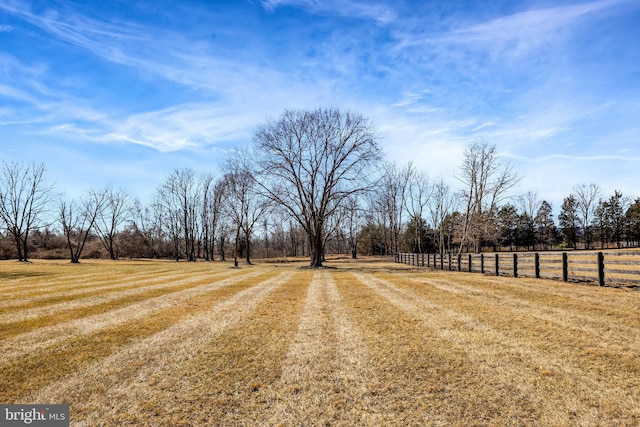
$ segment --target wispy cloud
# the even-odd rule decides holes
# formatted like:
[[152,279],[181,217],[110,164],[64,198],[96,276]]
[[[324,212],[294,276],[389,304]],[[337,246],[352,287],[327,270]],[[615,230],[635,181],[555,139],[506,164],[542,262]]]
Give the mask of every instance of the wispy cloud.
[[246,73],[239,73],[238,65],[219,57],[215,57],[202,51],[200,45],[187,42],[181,34],[167,30],[162,31],[135,23],[122,21],[110,22],[92,18],[70,10],[59,11],[51,8],[42,14],[33,13],[25,4],[9,3],[4,5],[0,4],[0,9],[8,10],[33,25],[49,33],[56,38],[86,51],[106,61],[132,67],[173,82],[196,88],[211,90],[221,90],[236,82],[239,76]]
[[640,161],[640,156],[627,156],[619,154],[603,154],[586,156],[582,155],[552,154],[542,156],[530,157],[516,154],[506,153],[502,156],[511,158],[520,161],[538,163],[547,162],[551,160],[568,160],[582,162],[618,161],[625,162],[636,162]]
[[273,11],[279,7],[288,6],[302,8],[313,13],[346,17],[353,17],[363,19],[372,20],[378,23],[383,24],[393,22],[397,17],[395,12],[386,5],[369,1],[339,0],[259,0],[259,2],[266,10]]
[[503,17],[467,28],[458,29],[443,38],[455,43],[475,43],[486,45],[498,46],[505,50],[509,50],[517,54],[523,52],[529,51],[556,39],[558,33],[566,30],[571,24],[600,11],[611,8],[629,1],[623,0],[602,0],[587,3],[526,11]]
[[132,115],[121,121],[115,121],[110,124],[112,130],[101,136],[102,140],[108,142],[113,141],[128,142],[153,148],[163,152],[175,151],[187,148],[204,147],[230,141],[249,141],[251,136],[252,124],[264,119],[247,110],[231,111],[227,108],[206,104],[183,104],[167,109]]
[[501,17],[481,23],[463,26],[452,27],[450,31],[439,34],[429,34],[421,36],[415,33],[407,34],[402,39],[402,47],[425,44],[434,45],[468,45],[476,48],[481,47],[496,52],[518,55],[523,54],[557,40],[557,37],[575,23],[589,17],[597,16],[597,13],[626,4],[634,4],[634,0],[600,0],[579,4],[528,10]]
[[18,88],[10,86],[0,84],[0,97],[11,98],[15,100],[31,103],[37,103],[36,98],[24,91]]

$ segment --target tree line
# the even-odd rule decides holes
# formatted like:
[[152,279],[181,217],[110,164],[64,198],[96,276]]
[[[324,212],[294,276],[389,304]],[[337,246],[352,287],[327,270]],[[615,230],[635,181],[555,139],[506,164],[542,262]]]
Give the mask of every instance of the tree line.
[[364,226],[359,237],[362,243],[368,242],[365,253],[389,255],[400,252],[427,253],[462,253],[506,250],[511,251],[637,247],[640,243],[640,198],[633,199],[617,191],[606,197],[597,184],[581,184],[574,187],[572,193],[565,197],[556,218],[551,204],[532,191],[519,194],[516,190],[521,180],[512,164],[499,157],[495,146],[481,140],[467,144],[455,178],[459,187],[454,190],[440,177],[431,180],[410,163],[402,167],[387,163],[378,190],[371,195]]
[[219,175],[179,167],[166,176],[149,201],[139,201],[125,188],[97,188],[78,198],[67,198],[47,182],[45,164],[3,161],[0,176],[0,220],[4,230],[0,238],[0,257],[27,261],[34,252],[41,257],[66,257],[76,264],[84,257],[172,258],[177,261],[224,260],[232,256],[236,267],[240,259],[249,264],[256,253],[261,257],[308,256],[311,266],[321,267],[327,253],[390,255],[399,252],[477,252],[488,249],[508,250],[637,246],[640,239],[640,198],[634,201],[618,192],[604,198],[597,184],[579,185],[565,198],[556,222],[551,205],[532,192],[513,194],[520,181],[511,164],[499,158],[495,147],[483,141],[468,143],[456,176],[456,190],[441,177],[433,179],[410,163],[401,166],[383,160],[375,131],[369,120],[358,114],[334,109],[286,110],[279,119],[266,122],[255,130],[252,146],[232,151],[221,163]]

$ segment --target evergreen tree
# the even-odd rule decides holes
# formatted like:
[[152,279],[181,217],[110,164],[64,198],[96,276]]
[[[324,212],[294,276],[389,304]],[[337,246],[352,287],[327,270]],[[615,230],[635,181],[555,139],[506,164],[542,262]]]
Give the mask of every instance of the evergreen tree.
[[578,235],[578,228],[579,220],[577,208],[577,202],[575,196],[571,195],[565,198],[561,207],[561,211],[558,218],[559,222],[559,226],[563,237],[563,241],[566,245],[575,249],[577,245]]
[[631,206],[627,210],[625,215],[627,227],[627,242],[635,246],[638,246],[640,239],[640,198],[637,198]]
[[534,220],[535,226],[535,232],[536,240],[542,245],[543,249],[551,249],[556,239],[557,231],[552,213],[552,206],[547,201],[543,201],[540,206]]
[[509,246],[510,250],[513,251],[513,245],[516,244],[517,231],[518,227],[518,217],[517,208],[511,204],[506,204],[499,209],[497,215],[497,222],[499,233],[499,241],[502,246]]

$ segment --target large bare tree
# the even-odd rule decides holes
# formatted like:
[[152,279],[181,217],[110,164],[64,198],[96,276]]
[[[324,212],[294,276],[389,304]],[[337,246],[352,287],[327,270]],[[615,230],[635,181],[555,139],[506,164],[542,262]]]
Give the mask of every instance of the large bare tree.
[[44,164],[13,162],[4,161],[0,173],[0,218],[4,224],[8,233],[12,236],[15,242],[19,261],[28,261],[28,250],[29,234],[37,225],[46,211],[52,195],[52,188],[46,185],[44,178],[45,170]]
[[162,213],[162,227],[168,234],[173,242],[176,262],[183,254],[187,261],[196,261],[196,238],[198,226],[200,220],[201,198],[200,189],[196,177],[196,173],[191,169],[185,168],[183,169],[175,169],[173,173],[167,176],[164,183],[157,189],[156,200],[156,209],[160,209]]
[[471,243],[475,251],[480,251],[483,241],[492,235],[495,224],[494,218],[497,210],[498,203],[504,198],[508,191],[518,183],[519,179],[509,162],[503,161],[499,158],[495,145],[490,145],[484,141],[478,141],[468,144],[465,150],[463,162],[460,168],[461,172],[460,180],[464,187],[462,191],[463,200],[465,205],[463,228],[460,246],[460,252],[465,244]]
[[133,207],[133,199],[128,190],[124,188],[116,189],[109,187],[102,191],[103,197],[100,210],[95,220],[94,227],[102,244],[109,254],[111,260],[116,260],[119,256],[118,251],[117,236],[128,219],[130,219]]
[[58,208],[60,221],[67,241],[67,245],[70,252],[71,263],[79,263],[84,248],[90,233],[101,210],[106,196],[106,192],[99,192],[91,191],[87,196],[78,202],[71,200],[60,199]]
[[206,261],[215,260],[214,251],[216,232],[221,213],[222,185],[221,180],[215,182],[213,174],[206,173],[202,175],[200,182],[201,200],[202,207],[200,212],[201,218],[200,244],[203,250],[203,256]]
[[595,184],[581,184],[574,187],[574,192],[577,210],[579,214],[579,222],[583,233],[585,245],[585,249],[589,249],[592,245],[593,239],[592,223],[595,216],[595,211],[601,192],[599,186]]
[[450,249],[451,239],[449,238],[445,224],[446,219],[450,217],[456,209],[459,201],[458,195],[452,191],[449,186],[445,183],[441,176],[433,185],[432,196],[429,201],[429,208],[432,224],[436,233],[437,246],[440,253],[444,253]]
[[346,230],[345,230],[348,237],[351,255],[352,259],[357,259],[358,235],[362,226],[363,218],[362,207],[360,206],[360,202],[356,196],[348,199],[344,209],[344,223]]
[[426,249],[422,247],[424,235],[425,222],[424,213],[434,192],[434,188],[431,184],[427,175],[423,172],[416,171],[410,163],[407,169],[413,172],[408,176],[407,195],[405,199],[405,207],[411,219],[415,224],[415,247],[420,254]]
[[404,167],[399,167],[396,163],[385,162],[383,166],[383,175],[379,182],[377,194],[378,196],[377,204],[382,213],[386,216],[385,221],[388,225],[390,230],[391,244],[391,250],[395,253],[399,253],[399,242],[403,224],[403,217],[406,209],[408,194],[409,183],[416,174],[415,168],[411,163],[407,163]]
[[254,141],[258,154],[259,176],[254,176],[269,198],[286,209],[306,232],[311,252],[311,267],[320,267],[323,263],[327,221],[348,197],[368,190],[370,167],[381,158],[374,131],[369,121],[359,114],[332,109],[317,109],[312,111],[299,110],[285,111],[279,120],[268,122],[256,131]]
[[234,255],[234,265],[238,267],[238,256],[241,232],[244,239],[244,246],[246,263],[251,264],[251,237],[258,222],[268,212],[270,200],[258,191],[257,181],[252,176],[252,166],[249,153],[245,150],[239,150],[232,153],[227,159],[224,168],[226,172],[223,179],[224,189],[223,204],[225,211],[236,228],[236,237]]

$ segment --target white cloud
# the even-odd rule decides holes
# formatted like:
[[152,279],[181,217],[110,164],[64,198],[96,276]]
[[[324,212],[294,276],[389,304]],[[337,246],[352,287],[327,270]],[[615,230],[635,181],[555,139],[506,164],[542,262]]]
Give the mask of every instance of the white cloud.
[[531,157],[515,154],[508,154],[504,156],[520,161],[538,163],[547,162],[551,160],[569,160],[573,162],[600,162],[605,161],[628,162],[640,162],[640,156],[627,156],[620,154],[608,154],[586,155],[549,154],[547,155]]
[[138,114],[133,114],[121,121],[112,120],[110,125],[112,130],[101,136],[103,141],[124,141],[150,147],[163,152],[175,151],[187,148],[201,147],[222,142],[244,140],[248,142],[251,137],[252,126],[265,118],[258,118],[255,113],[229,110],[228,108],[203,104],[182,104],[167,109]]
[[259,0],[259,2],[266,10],[273,11],[278,7],[291,6],[305,9],[313,13],[319,14],[334,15],[346,17],[353,17],[370,20],[374,21],[381,24],[386,24],[392,22],[397,18],[395,12],[390,8],[383,4],[378,4],[368,1],[340,0]]
[[31,103],[37,103],[36,98],[24,91],[15,87],[0,84],[0,97],[11,98],[15,100]]
[[[482,52],[497,60],[527,56],[552,44],[556,44],[572,31],[574,24],[580,23],[587,19],[597,19],[602,13],[613,10],[619,6],[638,7],[638,3],[633,0],[598,0],[584,3],[528,10],[500,17],[476,24],[453,24],[448,31],[437,33],[422,28],[422,21],[418,20],[416,24],[398,28],[396,35],[398,42],[397,48],[401,51],[405,49],[426,46],[433,52],[462,61],[470,55]],[[466,60],[467,66],[477,67],[476,61]]]

